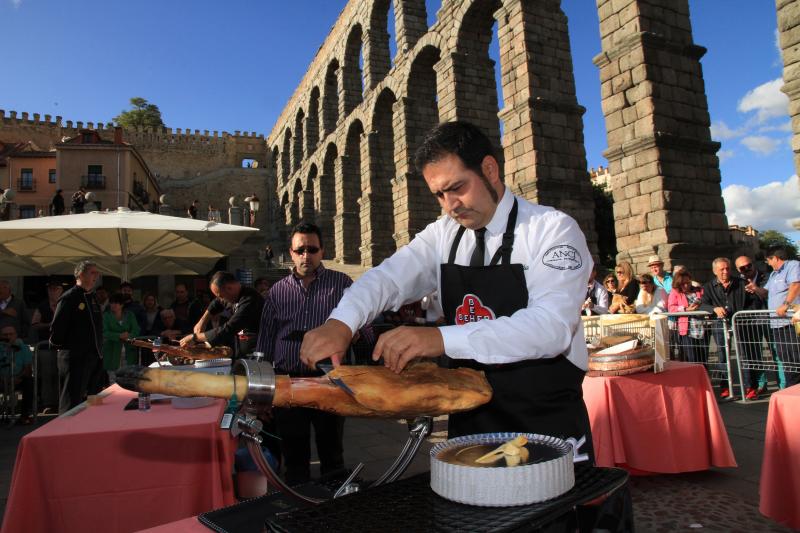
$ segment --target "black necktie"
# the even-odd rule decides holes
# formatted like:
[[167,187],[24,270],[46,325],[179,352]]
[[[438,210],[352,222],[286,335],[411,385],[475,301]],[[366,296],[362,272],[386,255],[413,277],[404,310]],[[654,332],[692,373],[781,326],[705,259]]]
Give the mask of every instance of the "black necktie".
[[476,240],[475,248],[471,257],[469,266],[473,267],[478,266],[484,266],[485,246],[485,236],[486,228],[482,228],[474,231]]

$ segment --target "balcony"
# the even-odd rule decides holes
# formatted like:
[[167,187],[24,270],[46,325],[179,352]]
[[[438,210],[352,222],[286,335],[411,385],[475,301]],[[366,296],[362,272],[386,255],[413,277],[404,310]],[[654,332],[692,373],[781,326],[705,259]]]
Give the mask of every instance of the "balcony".
[[36,181],[31,177],[24,177],[17,180],[17,190],[20,192],[36,192]]
[[81,186],[89,190],[106,189],[106,178],[104,175],[90,174],[81,176]]

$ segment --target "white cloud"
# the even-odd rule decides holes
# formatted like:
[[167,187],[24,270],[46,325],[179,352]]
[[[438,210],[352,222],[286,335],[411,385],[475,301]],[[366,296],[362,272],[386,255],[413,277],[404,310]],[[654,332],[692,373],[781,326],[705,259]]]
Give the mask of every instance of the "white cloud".
[[717,154],[720,163],[724,163],[723,162],[734,157],[735,153],[733,150],[720,150]]
[[760,124],[772,118],[787,116],[789,102],[788,98],[780,89],[784,83],[781,77],[761,85],[750,91],[740,100],[737,109],[744,114],[753,111],[757,111],[757,119]]
[[761,231],[772,229],[787,233],[791,233],[795,231],[788,220],[800,217],[800,182],[796,174],[782,182],[772,182],[762,186],[751,188],[744,185],[731,185],[724,188],[722,194],[725,201],[728,220],[729,224],[737,224],[741,226],[749,225]]
[[22,0],[11,0],[11,3],[14,8],[18,8],[21,6],[22,2]]
[[753,135],[745,137],[740,142],[750,150],[760,155],[766,156],[776,151],[781,146],[781,140],[775,139],[770,137]]
[[731,129],[724,121],[716,121],[711,124],[710,129],[712,138],[716,140],[723,140],[738,137],[745,133],[745,128],[743,127],[735,129]]
[[792,132],[792,125],[791,121],[786,121],[786,122],[776,125],[759,127],[757,131],[760,133],[775,131],[786,132]]

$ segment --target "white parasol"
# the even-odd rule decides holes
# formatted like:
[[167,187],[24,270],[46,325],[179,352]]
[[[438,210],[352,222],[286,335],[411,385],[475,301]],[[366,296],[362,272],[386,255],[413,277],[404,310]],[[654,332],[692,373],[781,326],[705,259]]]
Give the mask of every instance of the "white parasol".
[[71,274],[75,264],[84,259],[95,261],[102,272],[127,280],[146,275],[171,274],[204,274],[211,269],[218,259],[227,255],[259,229],[220,223],[134,211],[120,207],[117,211],[45,217],[0,222],[0,275]]

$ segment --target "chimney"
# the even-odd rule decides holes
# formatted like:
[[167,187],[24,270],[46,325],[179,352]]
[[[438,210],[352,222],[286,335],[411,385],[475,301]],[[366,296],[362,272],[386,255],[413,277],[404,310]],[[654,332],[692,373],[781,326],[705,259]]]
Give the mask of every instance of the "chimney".
[[114,144],[120,145],[123,144],[122,133],[122,127],[118,126],[117,125],[114,129]]

